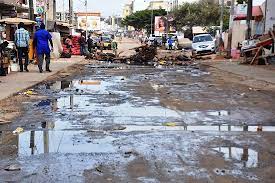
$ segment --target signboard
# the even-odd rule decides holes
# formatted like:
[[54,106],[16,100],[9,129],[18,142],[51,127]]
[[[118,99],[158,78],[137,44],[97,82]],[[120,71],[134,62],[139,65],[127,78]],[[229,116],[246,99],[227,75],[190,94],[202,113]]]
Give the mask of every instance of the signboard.
[[86,16],[78,16],[78,29],[86,30],[86,26],[87,28],[87,30],[92,31],[97,30],[101,30],[101,26],[100,17],[98,16],[87,16],[87,18],[86,20]]
[[237,7],[235,9],[235,15],[246,15],[247,13],[247,5],[245,4],[241,4],[237,5]]
[[162,34],[166,32],[166,26],[167,28],[166,23],[166,18],[161,16],[155,16],[155,27],[154,31],[155,29],[155,34]]
[[42,15],[45,11],[44,12],[45,8],[45,0],[34,0],[34,13],[40,15]]

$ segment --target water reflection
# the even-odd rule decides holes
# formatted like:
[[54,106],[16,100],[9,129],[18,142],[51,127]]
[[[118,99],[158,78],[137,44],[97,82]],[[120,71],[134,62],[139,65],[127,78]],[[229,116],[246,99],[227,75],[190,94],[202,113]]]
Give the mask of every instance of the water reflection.
[[68,88],[72,88],[73,87],[72,85],[72,81],[62,80],[64,81],[56,81],[56,82],[52,84],[47,86],[47,89],[58,90],[63,90]]
[[270,132],[275,132],[275,126],[246,126],[248,125],[243,126],[223,125],[178,125],[178,127],[176,123],[176,126],[145,126],[129,125],[125,125],[126,129],[124,131],[130,132],[133,131],[196,131],[215,132],[257,132],[261,131]]
[[258,156],[258,152],[255,151],[246,147],[241,148],[235,147],[218,147],[212,149],[216,151],[222,153],[225,160],[229,161],[233,160],[238,161],[237,164],[243,167],[248,168],[256,168],[258,165],[258,160],[259,162]]

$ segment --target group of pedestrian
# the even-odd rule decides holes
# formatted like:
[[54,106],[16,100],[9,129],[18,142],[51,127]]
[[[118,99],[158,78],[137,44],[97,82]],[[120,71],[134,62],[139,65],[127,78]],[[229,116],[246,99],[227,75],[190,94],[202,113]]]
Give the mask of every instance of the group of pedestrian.
[[[92,34],[90,34],[89,33],[87,41],[86,38],[85,33],[81,33],[81,35],[78,40],[78,42],[80,46],[80,54],[81,56],[85,56],[88,52],[88,54],[94,53],[97,48],[99,48],[101,53],[102,52],[103,52],[104,47],[104,43],[103,36],[101,36],[98,38],[98,42],[94,42],[96,41],[92,38]],[[111,49],[112,49],[114,54],[117,55],[118,44],[114,37],[113,36],[111,43]]]
[[[52,50],[53,52],[53,46],[52,37],[49,32],[45,29],[45,25],[46,24],[42,23],[37,31],[35,32],[33,41],[33,45],[36,52],[38,63],[39,72],[42,73],[43,71],[43,64],[44,60],[46,61],[45,70],[48,72],[52,72],[50,69],[50,54]],[[19,65],[20,67],[20,72],[24,71],[29,72],[28,68],[29,62],[29,50],[30,34],[25,28],[25,26],[23,22],[19,22],[18,28],[15,33],[15,43],[18,54]],[[25,58],[25,62],[23,64],[23,58]],[[50,42],[51,48],[49,45]]]

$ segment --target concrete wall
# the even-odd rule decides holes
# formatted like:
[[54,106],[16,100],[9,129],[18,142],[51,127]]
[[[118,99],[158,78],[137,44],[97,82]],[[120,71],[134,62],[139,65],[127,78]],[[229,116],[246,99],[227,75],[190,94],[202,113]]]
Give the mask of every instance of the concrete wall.
[[271,27],[272,29],[274,24],[275,26],[275,0],[267,0],[266,3],[267,3],[265,12],[263,13],[265,14],[266,11],[265,29],[265,32],[267,32]]
[[246,26],[245,21],[235,21],[233,22],[232,37],[232,48],[237,48],[239,42],[241,42],[245,40],[246,28]]

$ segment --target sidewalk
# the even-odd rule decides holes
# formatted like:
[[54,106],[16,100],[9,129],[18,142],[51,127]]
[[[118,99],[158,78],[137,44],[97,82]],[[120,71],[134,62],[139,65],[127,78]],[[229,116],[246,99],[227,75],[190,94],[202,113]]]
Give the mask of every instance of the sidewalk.
[[246,65],[241,65],[235,62],[206,62],[208,63],[203,63],[205,64],[218,69],[238,75],[244,76],[255,79],[256,80],[268,82],[274,84],[275,84],[275,70],[274,66],[268,65],[270,66],[264,66],[256,65],[258,66]]
[[9,74],[6,76],[0,77],[0,100],[1,100],[10,96],[15,93],[25,89],[34,85],[46,79],[50,76],[55,74],[61,70],[66,68],[67,67],[75,64],[83,60],[85,58],[78,56],[73,56],[72,58],[68,59],[63,59],[63,58],[56,60],[51,60],[51,64],[50,67],[52,71],[51,73],[46,72],[42,73],[39,73],[37,67],[38,66],[30,64],[28,68],[30,72],[29,73],[25,72],[21,73],[22,72],[13,72]]

